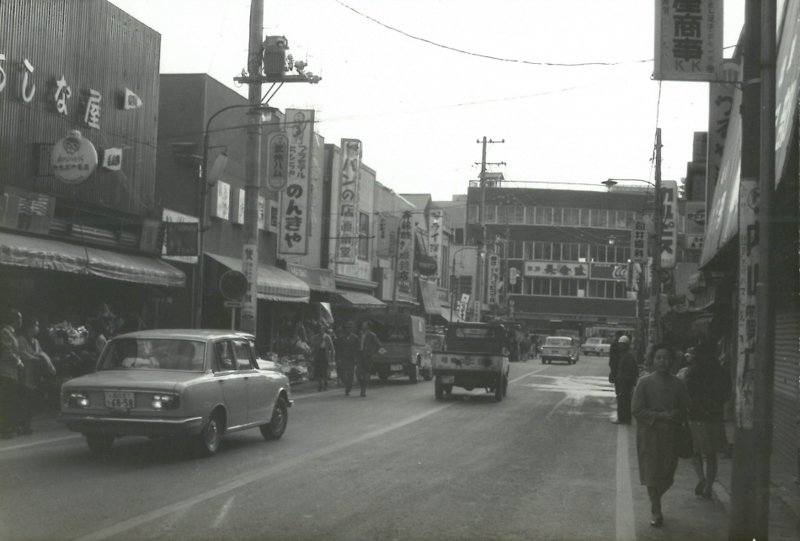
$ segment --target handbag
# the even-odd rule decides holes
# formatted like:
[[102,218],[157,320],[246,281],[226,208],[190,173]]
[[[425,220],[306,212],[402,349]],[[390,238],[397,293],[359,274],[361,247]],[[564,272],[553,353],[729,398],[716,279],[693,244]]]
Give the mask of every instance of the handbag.
[[676,435],[676,442],[675,447],[678,458],[686,459],[691,458],[693,454],[693,439],[691,429],[687,420],[678,423],[675,433]]

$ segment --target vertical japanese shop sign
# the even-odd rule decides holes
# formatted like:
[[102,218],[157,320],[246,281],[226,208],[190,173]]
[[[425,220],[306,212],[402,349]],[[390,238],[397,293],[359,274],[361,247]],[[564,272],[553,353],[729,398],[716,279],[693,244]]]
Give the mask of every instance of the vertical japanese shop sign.
[[242,259],[242,271],[247,279],[248,285],[247,293],[242,297],[241,320],[251,320],[255,317],[257,306],[257,288],[258,262],[257,245],[253,244],[246,244],[243,246]]
[[678,187],[676,181],[662,181],[661,188],[661,193],[662,203],[661,207],[662,213],[662,231],[660,253],[661,269],[671,269],[675,267],[676,263],[677,237],[677,203]]
[[723,0],[655,0],[655,53],[654,78],[658,80],[697,81],[713,81],[722,79],[723,63]]
[[758,212],[759,200],[758,181],[742,178],[740,182],[739,201],[739,275],[738,288],[739,302],[738,323],[736,393],[736,423],[739,428],[753,428],[754,402],[754,371],[757,316],[756,309],[756,287],[759,272],[758,225]]
[[500,268],[500,259],[498,254],[489,254],[488,265],[488,273],[487,302],[490,306],[499,304],[498,287]]
[[280,216],[279,253],[284,254],[304,255],[308,253],[309,207],[309,186],[314,118],[314,110],[286,109],[286,131],[289,135],[287,162],[287,186],[280,199]]
[[340,180],[338,229],[338,238],[336,254],[336,262],[342,264],[355,264],[356,260],[358,241],[358,222],[359,176],[362,153],[362,144],[360,140],[354,139],[341,139],[342,158]]
[[632,261],[639,263],[643,263],[647,261],[648,257],[648,236],[647,225],[644,220],[636,220],[633,225],[632,234],[631,247]]
[[400,222],[398,238],[398,257],[396,269],[396,288],[398,292],[407,295],[412,295],[414,252],[415,243],[410,212],[405,212]]
[[441,267],[442,239],[442,211],[431,211],[430,216],[430,222],[428,230],[428,255],[435,260],[437,269],[435,274],[429,277],[434,281],[438,279]]
[[378,222],[378,236],[376,246],[376,256],[385,258],[392,257],[396,252],[399,221],[399,217],[388,215],[380,215]]
[[268,152],[268,160],[266,180],[266,187],[270,190],[280,192],[286,189],[288,184],[288,178],[287,157],[289,145],[289,138],[285,132],[276,132],[269,135],[267,140]]
[[[709,207],[713,201],[713,192],[718,180],[727,136],[733,110],[733,104],[735,85],[725,83],[710,83],[709,88],[709,116],[707,148],[706,197]],[[727,58],[724,62],[723,79],[735,82],[740,80],[741,63],[737,60]]]

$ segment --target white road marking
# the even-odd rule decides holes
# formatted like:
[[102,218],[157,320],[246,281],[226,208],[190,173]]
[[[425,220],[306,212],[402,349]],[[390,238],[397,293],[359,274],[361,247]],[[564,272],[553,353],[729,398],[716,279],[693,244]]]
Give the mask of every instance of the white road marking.
[[235,498],[235,496],[231,496],[223,506],[219,514],[211,527],[216,528],[220,525],[227,515],[230,509]]
[[526,378],[530,376],[535,375],[542,371],[546,369],[546,367],[543,367],[513,379],[509,381],[509,385],[516,382],[522,379]]
[[278,464],[268,466],[260,471],[245,473],[218,487],[166,506],[123,521],[79,538],[78,541],[93,541],[105,539],[117,535],[171,514],[233,491],[258,481],[283,473],[292,471],[308,462],[317,461],[321,458],[399,429],[457,404],[457,402],[451,402],[383,428],[372,431],[352,440],[342,441],[286,460]]
[[36,441],[28,443],[16,445],[0,448],[0,453],[32,447],[40,445],[49,444],[67,440],[81,438],[82,436],[76,434],[74,435],[67,436],[56,438],[51,438],[46,440]]
[[628,431],[628,425],[617,425],[618,430],[617,435],[616,476],[616,541],[635,541],[634,514],[633,509],[629,454]]
[[566,395],[558,402],[546,416],[546,420],[549,420],[556,410],[567,401],[570,399],[570,395]]

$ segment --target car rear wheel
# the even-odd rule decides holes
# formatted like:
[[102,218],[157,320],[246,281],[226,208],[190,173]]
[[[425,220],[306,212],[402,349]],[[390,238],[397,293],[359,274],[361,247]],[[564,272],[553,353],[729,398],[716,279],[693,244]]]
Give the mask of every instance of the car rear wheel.
[[110,435],[106,435],[101,433],[86,433],[86,438],[87,444],[91,452],[96,455],[101,455],[109,451],[113,444],[115,437]]
[[197,437],[197,447],[201,454],[205,456],[210,456],[217,452],[220,442],[223,429],[222,417],[219,412],[214,412],[200,434]]
[[267,440],[276,440],[281,438],[285,431],[288,421],[288,408],[285,401],[282,397],[279,397],[273,410],[272,417],[269,423],[260,427],[261,435]]
[[419,374],[419,367],[415,364],[411,365],[411,369],[409,377],[410,383],[415,384],[418,382]]
[[441,382],[441,377],[436,375],[434,386],[435,384],[435,398],[438,400],[442,400],[444,396],[444,386]]
[[503,377],[502,375],[497,378],[497,380],[495,383],[495,387],[494,391],[495,397],[495,401],[498,402],[502,401],[503,395]]

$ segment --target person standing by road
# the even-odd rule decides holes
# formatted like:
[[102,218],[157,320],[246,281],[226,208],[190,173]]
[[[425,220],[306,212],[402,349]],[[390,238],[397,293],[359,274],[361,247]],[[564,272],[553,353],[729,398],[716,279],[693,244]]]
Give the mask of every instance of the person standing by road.
[[369,321],[363,321],[361,325],[361,332],[359,338],[357,376],[361,391],[360,397],[366,397],[366,392],[371,374],[373,355],[377,352],[383,353],[385,351],[382,344],[375,333],[371,331]]
[[621,331],[617,331],[615,338],[609,348],[609,368],[610,366],[609,382],[615,384],[615,393],[618,399],[619,395],[619,391],[617,383],[617,374],[619,359],[619,339],[625,334]]
[[37,388],[43,375],[55,376],[56,370],[49,357],[42,349],[36,337],[39,331],[39,321],[36,317],[26,320],[22,328],[22,334],[18,339],[20,350],[20,357],[25,367],[20,373],[21,378],[20,385],[20,411],[18,419],[18,434],[27,435],[32,433],[31,425]]
[[632,424],[632,395],[638,379],[639,371],[634,355],[630,350],[630,338],[623,335],[617,340],[618,350],[618,361],[616,374],[617,402],[617,420],[613,422],[616,424]]
[[20,400],[19,373],[25,367],[20,357],[19,344],[16,332],[22,325],[22,315],[17,309],[9,309],[5,315],[5,325],[0,331],[0,431],[3,439],[10,439],[15,437],[15,431],[19,423]]
[[359,337],[355,332],[355,325],[353,321],[347,321],[342,332],[339,337],[339,346],[337,349],[337,358],[342,372],[340,376],[345,385],[345,395],[349,396],[352,389],[354,372],[357,357],[359,349]]
[[529,339],[528,335],[524,335],[523,339],[520,342],[520,355],[522,362],[526,362],[529,358],[532,344],[530,339]]
[[324,323],[319,325],[319,342],[315,350],[314,357],[314,374],[315,378],[318,382],[318,391],[327,390],[328,380],[328,367],[334,362],[335,356],[335,348],[331,337],[328,331],[327,327]]
[[672,486],[678,463],[678,457],[676,447],[676,434],[679,424],[685,417],[690,405],[689,395],[683,381],[668,372],[676,352],[667,344],[657,344],[653,349],[653,357],[652,362],[655,372],[641,378],[636,387],[633,398],[633,414],[637,421],[637,451],[640,480],[641,484],[646,486],[651,504],[651,526],[660,527],[664,522],[661,503],[662,495]]

